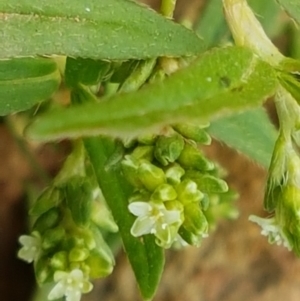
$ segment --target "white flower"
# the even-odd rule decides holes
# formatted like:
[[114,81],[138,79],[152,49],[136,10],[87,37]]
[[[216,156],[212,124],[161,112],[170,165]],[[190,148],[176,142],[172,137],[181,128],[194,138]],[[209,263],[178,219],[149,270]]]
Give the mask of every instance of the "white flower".
[[262,218],[252,215],[249,218],[250,221],[254,222],[259,225],[262,229],[261,234],[268,237],[269,242],[271,243],[275,243],[278,245],[282,245],[289,249],[291,251],[292,247],[282,231],[280,227],[277,223],[274,217],[266,219],[267,218]]
[[82,293],[87,293],[91,291],[94,286],[89,282],[87,277],[83,273],[80,269],[74,269],[70,272],[56,271],[54,275],[54,281],[58,283],[54,287],[50,292],[48,296],[48,300],[52,300],[60,298],[64,296],[66,297],[66,301],[79,301]]
[[181,211],[177,209],[173,210],[167,210],[164,203],[156,203],[151,201],[149,202],[136,202],[130,203],[128,207],[130,212],[137,217],[131,229],[131,234],[136,237],[151,233],[155,235],[159,239],[159,243],[166,247],[169,247],[176,237],[177,231],[182,222],[181,217]]
[[19,258],[30,263],[36,260],[40,256],[42,240],[40,235],[38,232],[34,231],[31,235],[24,235],[20,236],[19,241],[22,245],[22,248],[19,250],[18,255]]

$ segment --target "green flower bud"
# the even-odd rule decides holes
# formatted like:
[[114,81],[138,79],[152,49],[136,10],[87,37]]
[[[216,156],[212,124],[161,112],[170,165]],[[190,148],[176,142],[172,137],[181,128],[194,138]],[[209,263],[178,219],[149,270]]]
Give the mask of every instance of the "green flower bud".
[[134,149],[130,156],[131,156],[136,160],[138,161],[143,160],[150,161],[150,163],[153,159],[153,156],[154,146],[147,145],[145,146],[139,146]]
[[184,180],[176,187],[176,189],[178,196],[178,200],[183,204],[187,204],[193,202],[199,203],[204,196],[203,194],[198,188],[196,183],[188,179]]
[[38,232],[42,234],[47,230],[52,228],[56,226],[60,220],[61,216],[60,211],[58,208],[53,208],[44,213],[38,218],[34,224],[33,229],[33,230],[37,230]]
[[52,208],[57,206],[60,202],[61,198],[59,190],[53,187],[48,187],[50,188],[45,189],[33,205],[29,212],[30,215],[40,215],[46,212]]
[[186,138],[205,145],[210,145],[212,140],[210,136],[203,128],[205,128],[209,126],[210,125],[206,125],[202,126],[200,125],[184,124],[177,124],[173,126],[174,130],[175,130]]
[[78,262],[86,260],[89,256],[90,253],[88,249],[84,248],[77,248],[76,247],[70,250],[68,257],[69,261],[74,262]]
[[197,169],[201,171],[208,171],[213,169],[214,168],[214,164],[206,158],[196,146],[186,142],[184,148],[179,157],[177,161],[182,167],[187,168],[192,168]]
[[93,250],[85,262],[86,266],[87,264],[90,269],[90,271],[89,275],[91,279],[96,278],[104,277],[108,275],[112,272],[113,268],[113,262],[109,261],[105,258],[103,257],[101,253],[96,250]]
[[228,191],[228,187],[227,183],[223,180],[207,174],[203,174],[199,172],[194,170],[190,170],[185,174],[185,178],[188,178],[197,183],[198,189],[206,193],[223,193]]
[[195,246],[199,247],[201,243],[203,238],[202,236],[198,236],[189,231],[184,228],[186,227],[181,226],[178,231],[178,233],[183,240],[189,244]]
[[139,178],[138,173],[139,162],[129,155],[127,155],[121,163],[122,171],[124,176],[129,183],[133,186],[137,188],[140,188],[144,186]]
[[98,254],[106,261],[110,263],[112,265],[116,264],[115,263],[114,257],[109,247],[103,238],[103,237],[99,228],[95,227],[91,227],[91,232],[93,233],[93,237],[95,241],[96,245],[96,246],[91,252],[91,253],[95,250],[97,250]]
[[188,231],[192,233],[197,236],[201,236],[203,237],[207,236],[208,228],[208,223],[206,218],[204,214],[197,203],[190,203],[184,207],[184,215],[185,219],[183,225],[184,228]]
[[104,202],[105,201],[94,201],[92,204],[91,220],[98,226],[110,232],[116,232],[118,231],[118,227],[113,218],[111,213]]
[[67,269],[68,265],[68,255],[66,251],[62,251],[55,253],[52,257],[50,263],[53,270],[59,270],[63,271]]
[[170,136],[159,136],[157,140],[156,141],[154,153],[155,157],[163,166],[167,166],[169,163],[173,163],[176,159],[177,160],[181,153],[184,147],[184,140],[182,136],[177,134],[173,134]]
[[158,186],[151,196],[151,200],[170,201],[176,199],[177,195],[177,193],[176,191],[171,185],[167,184],[160,184],[162,185]]
[[89,179],[80,177],[73,177],[66,185],[65,192],[67,205],[71,212],[74,222],[79,226],[86,226],[89,224],[92,207],[93,195],[93,190]]
[[47,230],[43,235],[42,246],[44,250],[50,249],[56,246],[65,239],[65,233],[66,235],[64,228],[60,226],[57,227],[52,229]]
[[158,186],[166,182],[166,180],[164,172],[162,169],[157,167],[149,162],[144,162],[139,166],[138,171],[138,175],[140,180],[146,189],[150,191],[154,191]]
[[54,271],[51,266],[51,262],[48,257],[42,257],[36,262],[35,267],[35,273],[36,279],[38,284],[41,285],[47,282],[53,281],[53,277]]
[[153,145],[157,136],[153,134],[147,134],[149,135],[145,135],[141,137],[137,137],[139,138],[137,139],[139,143],[146,145]]
[[165,175],[168,183],[173,184],[171,185],[176,185],[180,183],[181,181],[181,177],[185,174],[185,170],[178,164],[175,163],[175,164],[170,167],[165,171]]
[[279,201],[275,212],[275,216],[277,223],[278,223],[290,244],[293,248],[297,255],[300,256],[300,214],[299,216],[300,208],[300,187],[290,185],[286,185],[282,190],[280,202]]

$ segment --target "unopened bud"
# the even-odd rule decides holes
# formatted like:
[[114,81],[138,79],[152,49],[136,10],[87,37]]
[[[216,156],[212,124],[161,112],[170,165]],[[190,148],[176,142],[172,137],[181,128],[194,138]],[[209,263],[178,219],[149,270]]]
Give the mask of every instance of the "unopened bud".
[[166,180],[164,172],[161,168],[157,167],[149,162],[144,162],[139,166],[138,171],[138,175],[140,180],[146,189],[150,191],[154,191],[158,186],[166,182]]
[[52,208],[43,214],[38,218],[34,224],[33,229],[38,231],[39,233],[43,234],[45,231],[54,227],[58,224],[59,221],[61,216],[60,212],[58,208]]
[[50,187],[45,190],[41,194],[33,205],[33,207],[31,208],[29,213],[32,215],[40,215],[46,212],[52,208],[57,206],[59,203],[61,199],[60,192],[57,188]]
[[61,251],[54,254],[51,259],[51,265],[54,270],[59,270],[63,271],[67,269],[68,265],[68,255],[66,251]]
[[201,171],[208,171],[213,169],[214,168],[214,164],[206,158],[196,146],[189,143],[186,143],[184,148],[179,157],[177,161],[182,167],[187,168],[192,168],[197,169]]
[[170,136],[159,136],[157,140],[156,141],[154,153],[155,157],[163,166],[167,166],[169,163],[173,163],[180,155],[184,147],[184,140],[182,136],[176,133],[174,133]]
[[88,249],[84,248],[80,248],[76,247],[70,250],[68,258],[71,262],[78,262],[86,260],[89,256],[90,253]]
[[170,201],[176,199],[177,195],[177,193],[176,191],[171,185],[167,184],[160,184],[162,185],[158,186],[151,196],[151,199],[156,200],[166,201]]
[[175,163],[175,164],[170,167],[165,171],[165,175],[168,183],[173,184],[171,185],[176,185],[180,183],[181,181],[181,177],[185,174],[185,170],[178,164]]
[[195,125],[189,124],[177,124],[173,126],[174,130],[175,130],[186,138],[194,141],[198,143],[206,145],[210,145],[212,140],[210,136],[203,128],[208,126]]
[[204,196],[202,192],[198,190],[197,184],[191,180],[187,179],[183,181],[176,187],[176,188],[178,195],[178,200],[183,204],[187,204],[191,202],[195,202],[198,203]]
[[47,230],[43,235],[42,246],[44,250],[50,249],[56,246],[60,242],[64,240],[66,234],[64,228],[60,226],[57,227],[52,229]]

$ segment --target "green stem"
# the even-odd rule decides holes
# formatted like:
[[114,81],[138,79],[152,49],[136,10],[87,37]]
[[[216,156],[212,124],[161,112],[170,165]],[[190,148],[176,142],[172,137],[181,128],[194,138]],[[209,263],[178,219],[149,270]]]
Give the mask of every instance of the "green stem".
[[161,14],[167,18],[173,18],[173,15],[175,8],[177,0],[162,0],[160,10]]

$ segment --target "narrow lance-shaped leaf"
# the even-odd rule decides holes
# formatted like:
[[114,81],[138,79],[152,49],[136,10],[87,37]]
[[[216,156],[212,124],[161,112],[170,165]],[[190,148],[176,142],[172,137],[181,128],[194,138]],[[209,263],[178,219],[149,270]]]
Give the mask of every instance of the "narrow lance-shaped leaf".
[[275,128],[271,123],[266,113],[263,108],[258,108],[252,110],[246,111],[239,114],[221,118],[213,122],[208,130],[213,137],[225,143],[229,146],[239,151],[264,167],[268,169],[277,135]]
[[151,300],[156,290],[160,280],[164,264],[164,254],[163,249],[156,244],[154,236],[144,236],[142,241],[130,234],[130,229],[135,219],[128,210],[128,200],[133,190],[122,176],[118,164],[108,170],[107,165],[108,160],[114,151],[114,143],[110,139],[98,137],[84,139],[84,143],[92,164],[94,168],[96,176],[106,201],[112,212],[114,219],[118,225],[124,246],[126,252],[134,272],[142,295],[145,300]]
[[278,3],[285,9],[287,13],[299,23],[300,23],[300,2],[296,0],[277,0]]
[[248,49],[237,47],[229,47],[221,49],[216,49],[203,55],[188,67],[176,73],[166,80],[146,87],[136,92],[116,95],[107,101],[89,104],[48,113],[35,120],[28,130],[29,136],[35,139],[47,140],[86,135],[104,134],[122,137],[134,136],[151,131],[156,131],[166,124],[189,121],[199,122],[228,113],[260,105],[265,98],[273,94],[277,86],[277,80],[274,70],[266,63],[261,61]]
[[60,81],[60,75],[56,63],[50,59],[38,58],[35,59],[31,58],[18,58],[20,59],[0,60],[0,114],[1,116],[28,109],[37,103],[46,99],[52,95],[58,88]]
[[129,0],[90,0],[84,1],[62,0],[8,0],[0,2],[0,58],[27,56],[59,54],[74,57],[101,59],[141,59],[160,56],[179,56],[196,54],[202,51],[202,43],[196,34],[186,28],[167,19],[146,7]]

